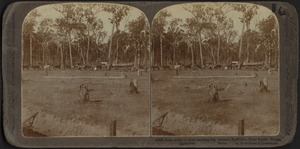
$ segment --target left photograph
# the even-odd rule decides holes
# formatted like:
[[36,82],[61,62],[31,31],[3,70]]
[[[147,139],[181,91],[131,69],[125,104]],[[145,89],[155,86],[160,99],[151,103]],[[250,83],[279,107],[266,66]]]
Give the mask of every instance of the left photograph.
[[149,56],[150,47],[149,40],[149,30],[150,26],[146,16],[143,12],[133,7],[125,5],[105,3],[61,3],[41,6],[30,11],[24,19],[22,31],[22,78],[21,87],[22,107],[21,114],[23,136],[28,137],[58,137],[62,136],[71,137],[91,136],[104,137],[114,136],[119,137],[150,136],[150,101]]

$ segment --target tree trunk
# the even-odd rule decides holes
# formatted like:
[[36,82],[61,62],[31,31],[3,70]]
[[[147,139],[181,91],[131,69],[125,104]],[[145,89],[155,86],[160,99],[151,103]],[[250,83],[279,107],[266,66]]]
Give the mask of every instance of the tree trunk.
[[71,42],[71,38],[70,33],[68,39],[69,48],[69,52],[70,62],[70,66],[72,70],[73,67],[72,54]]
[[88,41],[87,46],[86,61],[85,60],[86,64],[89,64],[89,55],[90,45],[90,41],[89,30],[88,32],[88,39],[87,37]]
[[269,44],[268,57],[268,65],[271,66],[271,40]]
[[43,42],[42,47],[42,64],[45,65],[45,44]]
[[116,52],[116,63],[118,63],[118,59],[119,55],[118,53],[119,49],[119,39],[117,39],[117,43]]
[[30,35],[30,67],[31,69],[33,65],[32,52],[32,35]]
[[221,41],[220,36],[220,31],[218,28],[218,44],[217,55],[217,59],[216,63],[219,64],[220,60],[220,56],[219,58],[220,54],[220,45]]
[[81,64],[85,65],[86,63],[85,58],[84,60],[83,51],[81,47],[80,49],[80,42],[78,40],[78,50],[80,51],[80,55],[82,62],[81,60],[82,63]]
[[176,44],[174,42],[173,49],[173,65],[175,65],[175,61],[176,55],[175,56],[176,52]]
[[137,65],[138,58],[137,60],[138,47],[135,47],[134,58],[134,68],[137,68],[138,63]]
[[142,44],[138,43],[138,53],[137,58],[138,56],[137,62],[138,60],[138,66],[137,64],[138,68],[137,66],[138,70],[140,67],[140,61],[141,57],[140,59],[141,56],[140,52],[141,54],[141,45]]
[[243,39],[245,24],[245,22],[243,22],[242,32],[240,41],[239,54],[239,63],[242,63],[243,62],[242,57],[242,51]]
[[200,54],[199,52],[200,56],[200,58],[201,62],[200,60],[201,64],[201,68],[204,68],[204,65],[202,51],[202,38],[201,40],[202,36],[201,38],[201,32],[200,32],[198,40],[199,44],[199,50]]
[[160,43],[161,57],[161,69],[163,66],[163,56],[162,43],[162,34],[160,37]]
[[108,56],[108,65],[107,66],[108,70],[110,70],[111,62],[111,57],[112,43],[113,36],[115,23],[114,21],[112,24],[112,31],[110,39],[109,51]]
[[247,51],[246,56],[246,62],[249,62],[249,58],[250,54],[249,47],[250,46],[249,43],[249,37],[247,37],[247,40],[246,53]]
[[194,60],[194,50],[193,45],[189,46],[191,47],[191,53],[192,59],[191,64],[191,68],[194,68],[195,67]]
[[211,52],[210,51],[211,55],[211,56],[213,60],[213,64],[216,64],[216,61],[213,48],[210,46]]
[[64,68],[63,59],[63,46],[61,46],[60,49],[61,58],[60,67],[62,70]]

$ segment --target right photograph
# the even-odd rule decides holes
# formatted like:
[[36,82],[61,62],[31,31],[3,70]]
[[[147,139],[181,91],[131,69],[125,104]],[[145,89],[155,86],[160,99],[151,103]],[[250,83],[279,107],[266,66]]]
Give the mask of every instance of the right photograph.
[[158,12],[152,21],[151,38],[151,118],[152,136],[205,136],[209,135],[250,136],[273,136],[278,134],[280,126],[279,70],[279,31],[277,18],[271,10],[263,6],[249,3],[232,3],[203,2],[199,3],[192,3],[180,4],[167,7]]

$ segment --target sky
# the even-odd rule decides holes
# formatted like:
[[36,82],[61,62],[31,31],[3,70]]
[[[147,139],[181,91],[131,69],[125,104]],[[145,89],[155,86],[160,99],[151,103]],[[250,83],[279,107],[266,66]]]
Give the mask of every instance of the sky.
[[[35,8],[40,15],[40,17],[36,18],[38,24],[44,19],[48,18],[54,20],[57,18],[59,18],[63,17],[60,13],[55,10],[54,7],[59,7],[60,4],[49,4],[51,5],[46,5]],[[120,24],[120,30],[126,30],[125,25],[129,22],[138,18],[139,16],[144,15],[139,9],[129,6],[128,6],[130,9],[127,16],[124,17]],[[111,35],[112,28],[112,24],[110,23],[109,18],[113,16],[111,15],[113,14],[102,11],[97,14],[97,16],[99,19],[100,17],[103,22],[103,30],[107,32],[107,35]],[[81,3],[84,4],[94,4],[92,3]],[[105,39],[108,40],[109,36]],[[97,4],[96,2],[95,4]]]
[[[63,16],[60,13],[53,9],[54,6],[57,6],[61,4],[49,4],[51,5],[47,5],[41,6],[36,8],[38,12],[41,16],[35,19],[39,22],[45,18],[49,18],[54,20]],[[184,20],[185,20],[185,18],[191,17],[191,14],[183,9],[184,6],[187,6],[191,4],[177,4],[179,5],[175,5],[164,8],[165,9],[169,12],[170,12],[174,19],[175,18],[180,18]],[[263,6],[257,5],[259,6],[258,10],[258,14],[253,18],[251,23],[250,25],[250,29],[255,29],[255,24],[264,19],[273,14],[272,11],[267,8]],[[127,16],[124,17],[120,25],[120,30],[124,30],[125,26],[128,22],[133,20],[144,14],[138,9],[131,6],[127,6],[131,9],[130,10]],[[237,35],[236,40],[239,38],[237,37],[241,35],[242,29],[242,24],[238,18],[242,17],[242,13],[235,11],[231,11],[227,13],[227,16],[233,20],[234,25],[234,29],[238,32],[238,36]],[[112,26],[110,22],[109,23],[109,19],[112,15],[112,14],[105,12],[101,12],[96,16],[102,19],[104,27],[103,30],[107,32],[107,35],[111,35]],[[216,7],[215,3],[208,3],[206,2],[209,6],[214,7]],[[81,3],[84,4],[94,4],[92,3]],[[170,18],[166,21],[169,21],[173,18]],[[253,4],[249,4],[247,5],[251,5]],[[108,40],[108,36],[106,40]],[[101,3],[104,4],[106,3]]]
[[[177,4],[179,5],[175,5],[167,7],[161,10],[161,11],[166,10],[172,15],[172,17],[167,19],[169,21],[175,18],[180,18],[183,20],[185,20],[187,18],[192,17],[191,13],[183,9],[185,7],[191,5],[189,4]],[[267,18],[270,15],[274,15],[272,11],[265,7],[260,5],[258,5],[257,15],[255,15],[251,22],[250,27],[250,29],[254,30],[258,30],[255,25],[260,21]],[[235,40],[236,41],[238,40],[240,35],[241,35],[242,29],[243,24],[241,23],[239,18],[242,17],[243,14],[241,12],[233,11],[234,10],[227,12],[227,17],[232,19],[234,24],[234,30],[236,30],[238,34],[238,35]],[[206,3],[209,4],[207,5],[214,8],[216,3],[212,3],[214,2],[210,3]],[[246,4],[249,5],[253,5],[251,4]],[[159,13],[158,11],[157,15]]]

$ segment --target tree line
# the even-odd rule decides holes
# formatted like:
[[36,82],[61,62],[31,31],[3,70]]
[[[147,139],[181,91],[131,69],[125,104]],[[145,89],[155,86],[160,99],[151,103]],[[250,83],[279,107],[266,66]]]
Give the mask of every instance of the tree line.
[[[38,17],[41,16],[37,10],[32,10],[27,16],[23,25],[23,64],[30,67],[37,66],[49,65],[58,67],[62,69],[67,68],[73,68],[77,65],[100,65],[102,60],[103,61],[107,62],[109,67],[113,63],[126,63],[133,62],[136,67],[141,64],[145,65],[147,61],[148,42],[147,38],[149,38],[149,26],[144,15],[141,14],[138,18],[131,20],[125,24],[125,29],[120,30],[120,23],[128,14],[131,8],[127,6],[108,4],[104,5],[94,4],[61,4],[53,6],[54,10],[59,13],[62,17],[58,17],[54,19],[44,18],[40,21],[36,21]],[[106,12],[112,15],[107,19],[111,24],[111,32],[104,31],[103,18],[98,14],[101,12]]]
[[[61,16],[54,19],[44,18],[34,9],[27,16],[23,24],[23,65],[31,67],[36,66],[50,65],[62,69],[69,68],[73,68],[79,65],[101,65],[101,62],[108,62],[108,70],[112,64],[127,63],[133,63],[135,68],[144,67],[148,66],[149,59],[151,56],[151,65],[162,65],[189,64],[193,67],[203,68],[208,64],[228,64],[234,61],[239,61],[239,63],[250,62],[259,62],[263,61],[265,65],[278,67],[278,28],[275,16],[272,15],[255,23],[256,29],[251,29],[249,25],[253,23],[253,19],[257,14],[258,6],[249,4],[217,3],[214,6],[203,3],[196,3],[189,5],[183,5],[183,10],[191,14],[191,16],[183,19],[172,15],[167,9],[161,11],[153,18],[150,35],[150,26],[146,17],[142,13],[138,18],[123,23],[131,8],[129,6],[109,4],[60,4],[52,6],[55,11]],[[239,21],[243,24],[240,36],[235,27],[232,18],[226,14],[235,11],[243,14]],[[111,27],[110,31],[104,29],[104,21],[110,21]],[[102,12],[110,14],[107,20],[98,15]],[[38,20],[39,16],[43,19]]]
[[[216,3],[212,5],[206,4],[195,4],[182,6],[182,9],[192,15],[184,19],[174,16],[166,9],[160,12],[153,21],[152,30],[152,65],[172,65],[179,64],[190,65],[193,67],[203,68],[210,64],[214,65],[219,64],[225,65],[229,64],[233,61],[237,61],[240,63],[249,63],[262,62],[267,66],[278,67],[278,28],[275,16],[271,15],[257,22],[253,22],[253,18],[258,14],[258,5],[227,3]],[[227,15],[230,12],[235,12],[243,14],[239,19],[242,25],[242,30],[240,35],[238,33],[231,17]],[[255,29],[251,29],[249,25],[255,23]],[[238,41],[234,40],[238,37]]]

